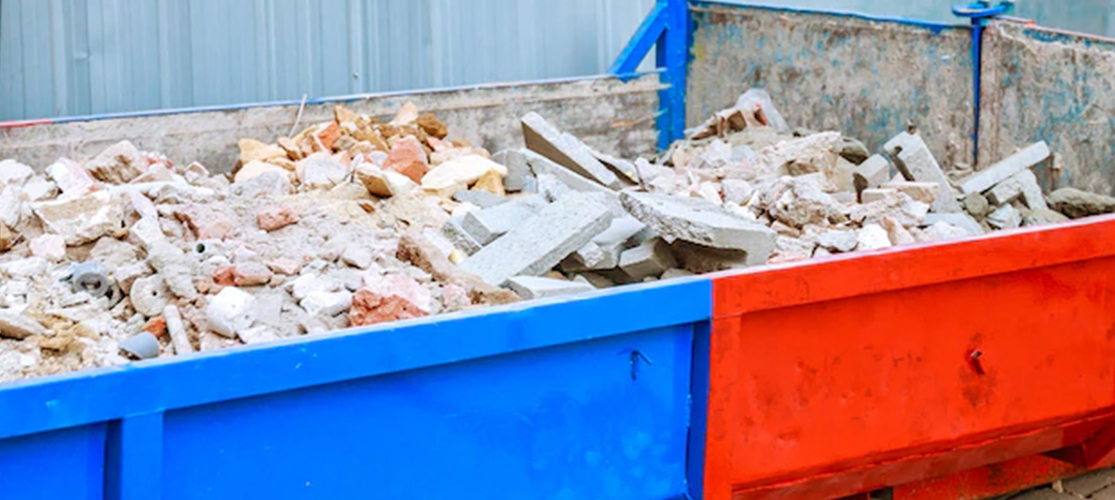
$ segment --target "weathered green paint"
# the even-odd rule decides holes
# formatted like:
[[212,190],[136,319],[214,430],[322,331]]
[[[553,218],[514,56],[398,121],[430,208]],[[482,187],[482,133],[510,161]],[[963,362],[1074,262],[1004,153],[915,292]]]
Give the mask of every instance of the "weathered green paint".
[[990,164],[1033,142],[1045,140],[1061,158],[1059,170],[1049,169],[1036,172],[1045,189],[1069,186],[1104,193],[1115,193],[1115,172],[1111,162],[1115,154],[1115,41],[1007,22],[997,22],[985,33],[982,84],[980,165]]
[[692,127],[715,112],[734,103],[739,94],[752,87],[766,87],[791,125],[818,130],[835,130],[861,139],[873,150],[878,151],[887,140],[905,129],[907,122],[915,123],[944,167],[970,162],[972,155],[973,106],[971,40],[969,28],[877,20],[862,16],[825,14],[767,8],[741,8],[698,3],[692,9],[695,26],[688,90],[687,120]]

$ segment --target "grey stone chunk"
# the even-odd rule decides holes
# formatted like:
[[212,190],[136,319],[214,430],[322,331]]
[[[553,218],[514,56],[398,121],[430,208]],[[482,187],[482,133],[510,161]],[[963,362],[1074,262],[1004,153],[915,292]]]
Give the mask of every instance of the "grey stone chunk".
[[990,213],[991,207],[990,203],[986,197],[979,193],[973,193],[966,196],[963,201],[963,204],[966,211],[973,216],[978,217],[982,217]]
[[1044,210],[1039,209],[1029,211],[1023,215],[1023,226],[1027,227],[1048,225],[1064,223],[1071,221],[1068,217],[1056,211],[1046,209]]
[[856,247],[858,243],[857,234],[853,231],[831,230],[824,232],[816,238],[816,243],[821,247],[827,250],[842,253],[847,253],[853,251]]
[[1047,144],[1043,141],[1034,144],[988,168],[975,173],[961,184],[961,189],[964,194],[985,192],[1014,175],[1024,170],[1030,169],[1051,159],[1052,154]]
[[5,310],[0,310],[0,338],[7,338],[21,340],[34,335],[47,335],[47,329],[38,322],[28,317]]
[[487,245],[509,231],[521,225],[536,214],[547,205],[546,200],[534,194],[514,201],[483,210],[470,212],[465,215],[461,224],[463,229],[481,245]]
[[883,148],[892,159],[898,169],[907,180],[921,182],[930,182],[940,185],[940,191],[932,208],[934,212],[951,213],[961,212],[962,209],[953,192],[951,184],[926,144],[920,136],[904,132],[887,143]]
[[495,154],[492,158],[495,162],[506,166],[508,170],[508,174],[503,180],[505,188],[508,192],[533,191],[529,187],[534,185],[533,175],[528,164],[526,155],[520,150],[503,150]]
[[928,227],[943,222],[962,229],[971,235],[980,235],[984,234],[984,229],[974,218],[964,213],[958,213],[956,214],[928,214],[924,220],[924,226]]
[[876,188],[889,181],[890,179],[891,164],[886,158],[880,155],[874,155],[869,158],[863,163],[859,165],[854,169],[853,174],[854,184],[857,192],[861,192],[866,189]]
[[1032,170],[1026,169],[1013,175],[995,186],[987,192],[988,201],[996,206],[1006,204],[1020,197],[1030,209],[1048,209],[1043,193],[1035,175]]
[[524,299],[528,300],[575,294],[593,291],[597,289],[589,282],[581,282],[529,276],[518,276],[508,280],[508,285],[513,291]]
[[485,191],[474,191],[462,190],[457,192],[453,195],[453,199],[458,202],[471,204],[484,209],[490,208],[509,202],[507,198]]
[[1053,209],[1073,219],[1105,214],[1115,213],[1115,197],[1087,192],[1072,188],[1062,188],[1052,193],[1047,199]]
[[478,275],[486,282],[500,287],[509,279],[516,276],[538,276],[547,272],[573,252],[582,247],[606,229],[610,223],[609,210],[602,196],[588,194],[577,194],[567,196],[548,206],[527,222],[515,228],[462,263],[460,269]]
[[1009,204],[1001,207],[987,216],[986,222],[994,228],[1002,230],[1014,229],[1020,227],[1022,223],[1022,217],[1018,210]]
[[472,255],[478,252],[483,247],[462,226],[463,216],[450,219],[442,228],[442,232],[446,237],[455,247],[468,255]]
[[617,214],[623,213],[623,209],[618,200],[618,196],[615,191],[600,185],[583,177],[545,157],[532,151],[522,151],[532,172],[537,179],[538,192],[543,192],[543,176],[549,176],[561,183],[564,187],[562,195],[566,194],[570,191],[586,193],[602,193],[609,197],[608,203],[616,209]]
[[538,153],[590,180],[612,189],[619,189],[621,185],[619,178],[593,156],[590,149],[574,136],[560,131],[538,114],[533,112],[523,117],[522,122],[525,142],[529,149]]
[[1063,485],[1066,492],[1077,495],[1081,498],[1097,498],[1092,496],[1115,485],[1115,471],[1108,469],[1094,472],[1072,479],[1064,481]]
[[668,244],[660,239],[654,239],[634,248],[625,251],[621,254],[619,267],[632,281],[642,281],[650,277],[659,277],[668,269],[675,268],[677,263]]
[[748,254],[749,260],[765,262],[776,243],[777,233],[769,228],[758,223],[735,215],[708,201],[692,198],[675,197],[666,195],[623,192],[620,199],[631,214],[665,238],[684,241],[713,248],[744,251]]

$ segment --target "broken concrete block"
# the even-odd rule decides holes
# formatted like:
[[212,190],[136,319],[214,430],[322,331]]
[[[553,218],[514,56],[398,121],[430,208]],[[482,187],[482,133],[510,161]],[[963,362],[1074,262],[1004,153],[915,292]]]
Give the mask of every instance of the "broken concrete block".
[[627,185],[633,185],[639,182],[638,172],[634,164],[628,161],[590,148],[591,154],[599,161],[616,174],[622,184]]
[[122,205],[117,197],[106,191],[99,191],[77,198],[64,200],[41,202],[32,204],[32,209],[46,227],[49,232],[63,236],[68,245],[75,246],[91,242],[115,232],[124,227],[124,213]]
[[409,178],[416,183],[421,183],[423,178],[429,170],[429,159],[420,142],[414,136],[407,136],[397,141],[393,145],[383,166],[383,170],[392,170]]
[[502,180],[504,175],[494,170],[491,170],[486,173],[472,186],[472,190],[480,192],[485,192],[502,197],[506,195],[507,193]]
[[589,242],[607,228],[610,222],[609,211],[602,196],[586,194],[573,194],[551,204],[525,223],[518,226],[462,263],[460,268],[479,276],[488,283],[501,286],[510,278],[516,276],[538,276],[547,272],[569,255]]
[[290,207],[286,205],[270,205],[265,207],[257,212],[257,223],[260,229],[269,232],[274,231],[298,222],[298,218]]
[[811,258],[817,246],[815,242],[793,237],[782,236],[780,235],[776,242],[775,253],[778,262],[789,262],[805,260]]
[[460,226],[476,241],[481,245],[487,245],[508,232],[524,223],[548,205],[545,200],[538,196],[528,196],[487,209],[470,212],[464,216]]
[[754,190],[750,183],[744,180],[736,179],[724,179],[721,183],[721,190],[723,194],[724,202],[737,205],[744,205],[753,197]]
[[370,267],[373,262],[374,257],[372,249],[357,242],[353,242],[346,245],[340,256],[341,261],[352,267],[360,269],[366,269]]
[[293,189],[289,174],[284,172],[270,171],[251,177],[246,180],[234,183],[231,189],[232,195],[248,198],[269,197],[284,196],[292,193]]
[[889,239],[892,245],[897,246],[916,243],[915,237],[904,227],[894,219],[889,217],[884,217],[879,224],[886,230]]
[[320,291],[314,291],[307,294],[298,304],[311,316],[324,316],[331,317],[336,316],[348,310],[351,306],[353,299],[353,294],[347,291],[330,292]]
[[1043,141],[1034,144],[988,168],[975,173],[961,184],[961,189],[964,194],[977,193],[982,193],[1022,171],[1030,169],[1052,159],[1052,154],[1047,144]]
[[67,158],[62,158],[47,168],[46,172],[48,176],[63,191],[63,198],[73,198],[83,196],[97,189],[98,183],[83,166]]
[[399,274],[387,275],[357,291],[353,297],[349,315],[350,326],[363,326],[428,316],[432,306],[432,296],[429,290],[423,287],[412,278]]
[[852,221],[860,224],[871,223],[879,223],[884,215],[894,218],[905,227],[910,227],[920,224],[927,216],[929,209],[929,205],[915,201],[905,194],[896,191],[885,193],[882,200],[851,207],[849,216]]
[[34,176],[34,171],[28,166],[11,159],[0,161],[0,188],[10,185],[22,186]]
[[636,246],[650,239],[650,237],[640,239],[636,241],[638,235],[647,229],[647,226],[629,215],[614,218],[606,230],[596,237],[590,243],[573,254],[562,265],[562,269],[567,272],[580,272],[592,270],[607,270],[616,268],[620,261],[620,253],[628,246]]
[[45,234],[30,241],[30,247],[32,255],[43,258],[52,262],[59,262],[65,258],[66,250],[65,238],[60,235],[50,234]]
[[1044,195],[1035,175],[1032,170],[1027,169],[1013,175],[995,186],[987,192],[987,198],[991,204],[998,206],[1004,205],[1016,199],[1020,198],[1027,207],[1036,210],[1047,210],[1048,208]]
[[857,234],[853,231],[835,230],[829,230],[816,237],[816,241],[819,246],[833,252],[840,253],[847,253],[853,251],[858,244]]
[[472,255],[480,251],[483,246],[467,231],[463,227],[463,217],[453,217],[443,227],[442,231],[446,238],[458,249],[464,252],[468,255]]
[[1091,216],[1115,213],[1115,197],[1087,192],[1072,188],[1062,188],[1052,193],[1047,199],[1049,205],[1055,210],[1073,219],[1077,219]]
[[996,229],[1003,230],[1015,229],[1021,226],[1022,222],[1022,217],[1018,210],[1011,205],[1007,204],[997,209],[987,216],[986,221],[989,225]]
[[775,250],[777,241],[777,234],[764,248],[756,250],[750,253],[740,250],[718,249],[692,243],[682,240],[675,240],[671,245],[675,258],[681,267],[691,272],[700,274],[723,271],[761,265],[765,265]]
[[255,298],[250,294],[234,287],[226,287],[215,296],[210,298],[209,302],[205,309],[205,314],[211,331],[228,338],[236,338],[238,332],[250,328],[255,321]]
[[857,233],[858,249],[861,251],[868,251],[882,249],[891,247],[892,243],[886,230],[880,224],[867,224]]
[[751,261],[765,261],[774,247],[777,234],[770,228],[734,215],[709,202],[690,198],[681,198],[662,195],[625,192],[621,196],[621,201],[631,214],[663,237],[680,240],[714,248],[747,252]]
[[761,116],[763,118],[758,118],[761,124],[769,126],[778,131],[787,132],[791,130],[788,124],[773,103],[771,96],[768,92],[760,88],[754,88],[748,90],[738,98],[734,108],[757,117]]
[[899,192],[898,190],[891,188],[871,188],[863,190],[860,194],[860,199],[863,204],[867,204],[886,200]]
[[0,338],[5,338],[21,340],[34,335],[42,336],[47,334],[48,330],[37,321],[9,310],[0,309]]
[[309,189],[329,189],[346,181],[350,173],[349,168],[326,153],[316,153],[300,161],[297,166],[297,173],[302,186]]
[[931,207],[933,211],[941,213],[955,213],[961,211],[961,207],[954,194],[950,182],[921,136],[904,132],[887,143],[884,148],[904,177],[909,181],[924,182],[930,182],[938,185],[939,189],[936,201]]
[[946,223],[956,227],[960,228],[972,236],[984,234],[984,229],[973,217],[963,213],[958,214],[928,214],[924,219],[924,225],[931,226],[940,223]]
[[505,189],[509,192],[518,192],[526,190],[528,183],[527,178],[533,178],[533,174],[528,164],[526,155],[520,150],[504,150],[494,154],[492,160],[507,167],[508,173],[503,182]]
[[529,300],[576,294],[594,291],[595,287],[588,283],[530,276],[519,276],[508,280],[508,286],[516,293],[524,299]]
[[785,177],[775,184],[771,191],[764,194],[764,201],[770,202],[765,206],[772,217],[792,227],[799,228],[811,224],[823,225],[830,223],[838,224],[847,220],[842,207],[830,196],[822,191],[817,184],[804,177]]
[[565,167],[590,180],[612,189],[619,189],[621,184],[617,176],[592,155],[591,150],[578,139],[571,135],[560,131],[538,114],[532,112],[522,118],[522,123],[525,142],[529,149]]
[[137,148],[130,141],[122,141],[107,148],[86,164],[86,168],[95,179],[113,184],[125,184],[140,176],[147,168],[147,163]]
[[490,172],[495,172],[501,177],[507,175],[506,167],[484,157],[476,155],[467,155],[441,164],[431,169],[421,180],[421,186],[426,191],[447,198],[461,190],[467,190],[469,186],[475,183]]
[[939,185],[933,183],[904,181],[896,183],[889,182],[881,185],[880,187],[886,189],[893,189],[905,194],[914,200],[932,206],[936,204],[936,198],[940,192]]
[[677,263],[668,244],[657,238],[646,242],[637,247],[622,252],[619,265],[621,271],[634,281],[642,281],[650,277],[659,277],[668,269],[676,267]]
[[460,190],[453,194],[454,201],[471,204],[484,209],[490,208],[509,202],[507,198],[484,191],[478,191]]

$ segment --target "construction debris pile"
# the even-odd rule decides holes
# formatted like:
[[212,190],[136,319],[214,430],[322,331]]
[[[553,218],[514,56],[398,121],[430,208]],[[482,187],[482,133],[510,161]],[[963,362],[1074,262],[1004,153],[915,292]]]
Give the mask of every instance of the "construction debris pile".
[[1044,197],[1032,169],[1055,160],[1045,143],[1036,144],[985,170],[949,178],[917,133],[903,133],[886,145],[884,155],[873,155],[859,142],[836,133],[791,130],[762,90],[752,90],[654,161],[618,159],[595,150],[533,113],[522,119],[526,148],[494,154],[462,141],[448,141],[447,125],[409,105],[386,124],[338,106],[333,120],[272,144],[246,139],[239,142],[240,160],[230,175],[214,174],[198,163],[180,164],[122,141],[84,163],[63,158],[40,173],[11,159],[0,163],[0,381],[306,335],[494,305],[721,270],[967,236],[1115,211],[1114,198],[1065,189]]

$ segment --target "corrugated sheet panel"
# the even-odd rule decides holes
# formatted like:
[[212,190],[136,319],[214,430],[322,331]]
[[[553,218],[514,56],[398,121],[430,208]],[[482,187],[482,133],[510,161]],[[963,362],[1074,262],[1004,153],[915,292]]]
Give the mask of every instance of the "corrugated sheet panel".
[[0,0],[0,118],[5,120],[292,99],[310,97],[603,73],[652,6],[655,0],[467,0]]
[[[603,73],[655,0],[195,0],[0,0],[0,120],[23,119],[167,108],[269,101],[357,93]],[[1020,15],[1035,17],[1046,25],[1107,34],[1111,0],[1028,0],[1020,3]],[[833,8],[950,21],[949,8],[960,0],[785,0],[777,3],[802,7]]]

